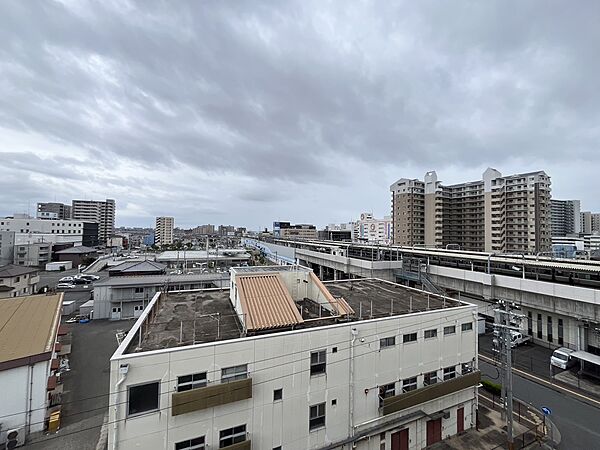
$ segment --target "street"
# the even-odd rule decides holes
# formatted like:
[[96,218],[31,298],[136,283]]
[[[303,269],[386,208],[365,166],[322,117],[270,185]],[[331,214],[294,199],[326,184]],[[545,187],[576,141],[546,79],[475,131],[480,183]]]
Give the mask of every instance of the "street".
[[[580,449],[584,450],[593,449],[600,449],[600,409],[596,408],[567,395],[558,392],[548,387],[532,382],[515,374],[513,375],[514,397],[533,405],[538,409],[544,405],[552,410],[550,418],[560,431],[562,439],[558,448],[568,450]],[[499,383],[497,370],[494,366],[480,359],[479,366],[482,372],[482,377],[495,383]]]

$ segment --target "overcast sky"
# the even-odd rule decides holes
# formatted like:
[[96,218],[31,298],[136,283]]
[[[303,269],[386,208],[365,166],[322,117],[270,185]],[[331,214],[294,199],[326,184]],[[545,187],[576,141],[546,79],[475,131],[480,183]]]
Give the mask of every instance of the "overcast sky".
[[435,169],[443,183],[476,180],[489,165],[506,174],[542,169],[552,177],[554,198],[581,198],[585,210],[600,210],[597,182],[600,164],[600,47],[600,2],[570,2],[412,1],[398,6],[398,2],[250,1],[131,2],[121,1],[5,1],[0,2],[0,215],[32,211],[38,201],[115,198],[117,203],[117,225],[152,225],[155,215],[173,215],[177,226],[226,223],[257,229],[278,220],[319,224],[352,220],[365,210],[380,216],[390,214],[389,186],[399,177],[421,178],[426,171]]

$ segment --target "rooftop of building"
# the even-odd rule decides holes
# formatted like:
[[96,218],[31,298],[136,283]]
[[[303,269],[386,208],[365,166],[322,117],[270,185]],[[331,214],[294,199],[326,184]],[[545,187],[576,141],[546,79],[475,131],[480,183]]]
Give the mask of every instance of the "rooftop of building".
[[150,275],[128,276],[115,276],[104,279],[94,283],[94,287],[103,286],[122,287],[152,285],[163,285],[161,284],[175,285],[183,283],[190,283],[215,280],[229,279],[229,273],[217,273],[177,274]]
[[[275,333],[297,329],[321,327],[343,322],[373,319],[441,309],[465,306],[462,302],[382,280],[376,279],[345,280],[323,283],[331,297],[329,302],[334,305],[339,301],[338,308],[326,309],[314,299],[306,298],[295,301],[280,290],[275,280],[265,280],[271,276],[282,276],[274,273],[272,266],[253,275],[240,273],[242,277],[252,280],[252,285],[238,284],[239,288],[254,293],[254,306],[247,310],[250,317],[244,318],[245,325],[240,319],[230,299],[229,289],[208,289],[185,292],[174,292],[162,293],[152,307],[151,319],[144,326],[144,334],[140,341],[134,328],[130,333],[135,333],[124,353],[157,350],[234,339],[252,335]],[[290,266],[281,266],[282,271],[290,270]]]
[[79,246],[75,246],[67,248],[66,249],[55,252],[55,253],[60,254],[80,254],[95,253],[98,251],[97,249],[81,245]]
[[10,264],[8,265],[0,266],[0,278],[10,278],[30,273],[39,272],[39,269],[34,267],[27,267]]
[[[11,362],[51,352],[54,346],[57,329],[59,325],[63,294],[25,296],[6,299],[0,299],[0,369]],[[13,367],[22,364],[12,364]]]
[[132,261],[126,261],[114,266],[110,267],[109,271],[116,274],[118,272],[119,274],[126,275],[130,273],[140,273],[147,272],[154,273],[166,270],[167,265],[148,260],[134,260]]
[[206,259],[210,260],[221,259],[231,259],[236,258],[249,259],[250,255],[243,249],[218,249],[209,251],[208,256],[206,250],[171,250],[162,252],[156,256],[156,260],[161,261],[174,261],[179,260],[179,261],[199,259],[199,260]]

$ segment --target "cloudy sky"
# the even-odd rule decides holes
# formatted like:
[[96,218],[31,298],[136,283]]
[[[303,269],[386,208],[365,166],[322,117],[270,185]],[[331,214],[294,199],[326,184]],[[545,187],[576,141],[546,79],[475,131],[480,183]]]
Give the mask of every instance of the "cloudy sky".
[[597,181],[600,164],[600,46],[600,2],[529,2],[485,1],[445,2],[249,1],[131,2],[123,1],[5,1],[0,2],[0,215],[34,211],[36,201],[116,198],[118,225],[151,225],[155,215],[174,215],[179,227],[207,223],[244,225],[253,228],[269,226],[274,219],[323,224],[354,219],[363,211],[389,215],[389,185],[401,177],[420,177],[434,168],[445,184],[477,179],[488,165],[506,174],[543,169],[552,177],[555,198],[581,198],[584,209],[600,210]]

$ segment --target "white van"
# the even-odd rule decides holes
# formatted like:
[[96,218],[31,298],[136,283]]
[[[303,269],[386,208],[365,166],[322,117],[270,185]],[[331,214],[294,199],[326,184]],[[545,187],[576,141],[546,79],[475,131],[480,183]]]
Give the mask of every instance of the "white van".
[[575,362],[571,355],[574,351],[574,350],[562,347],[557,349],[553,353],[551,357],[551,365],[558,367],[565,370],[574,365]]

